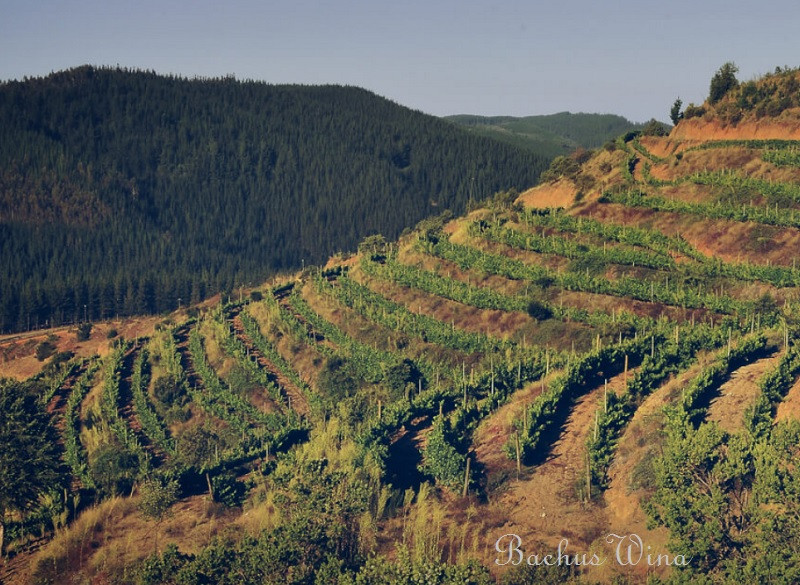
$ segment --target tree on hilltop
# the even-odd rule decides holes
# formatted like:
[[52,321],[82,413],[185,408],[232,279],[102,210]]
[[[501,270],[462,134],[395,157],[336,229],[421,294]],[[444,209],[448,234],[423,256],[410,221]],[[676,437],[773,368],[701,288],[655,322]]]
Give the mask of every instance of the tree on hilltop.
[[721,100],[730,90],[738,86],[739,83],[735,75],[739,70],[737,66],[732,62],[728,62],[723,65],[720,68],[711,79],[709,97],[708,99],[709,103],[714,104]]

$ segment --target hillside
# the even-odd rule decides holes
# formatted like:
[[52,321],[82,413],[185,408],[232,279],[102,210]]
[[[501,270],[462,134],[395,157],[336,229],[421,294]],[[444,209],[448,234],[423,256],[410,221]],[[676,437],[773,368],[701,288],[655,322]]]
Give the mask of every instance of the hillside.
[[444,117],[449,121],[464,127],[474,134],[488,137],[539,153],[547,154],[550,158],[568,154],[578,148],[590,149],[600,147],[606,142],[630,131],[640,130],[643,125],[633,123],[620,116],[609,114],[563,113],[529,116],[525,117],[458,115]]
[[[0,454],[27,472],[32,490],[27,498],[11,498],[15,485],[0,486],[8,552],[0,578],[13,583],[84,581],[148,584],[193,582],[525,585],[532,583],[714,583],[797,582],[799,555],[800,357],[800,181],[799,140],[684,136],[691,118],[681,120],[668,136],[626,135],[595,151],[556,158],[539,186],[521,193],[501,190],[464,215],[428,218],[393,242],[376,235],[363,239],[356,254],[343,254],[223,298],[149,319],[96,323],[85,341],[74,328],[0,340],[0,372],[21,381],[1,383],[0,429],[24,425],[36,408],[16,406],[27,395],[60,439],[44,442],[12,432],[2,439],[39,447],[38,467],[15,458],[16,444]],[[543,556],[565,551],[571,565],[546,563]],[[709,113],[703,122],[722,131],[732,124]],[[777,132],[785,118],[762,118]],[[61,462],[58,478],[38,478]]]
[[87,66],[33,79],[2,83],[0,94],[0,331],[6,332],[115,316],[163,312],[307,263],[321,262],[338,251],[352,250],[364,236],[378,232],[395,239],[405,227],[447,208],[462,214],[468,201],[511,187],[524,188],[534,184],[547,163],[547,157],[471,135],[443,121],[400,106],[361,89],[351,87],[277,86],[231,78],[191,80],[145,72]]

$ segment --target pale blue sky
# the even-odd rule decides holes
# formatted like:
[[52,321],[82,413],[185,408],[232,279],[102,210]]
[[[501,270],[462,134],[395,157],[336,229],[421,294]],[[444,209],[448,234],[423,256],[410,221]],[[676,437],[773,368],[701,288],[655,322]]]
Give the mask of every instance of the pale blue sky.
[[152,1],[86,0],[72,1],[0,0],[0,79],[17,79],[86,64],[133,67],[191,76],[215,76],[228,74],[275,83],[338,83],[364,87],[404,105],[436,115],[461,113],[523,115],[573,111],[619,113],[637,122],[656,117],[666,121],[673,99],[680,95],[686,103],[703,101],[713,72],[726,60],[737,62],[742,80],[771,71],[776,65],[800,66],[800,5],[796,0],[675,0],[668,2],[621,0],[502,1],[406,0],[393,2],[353,0],[330,1],[284,0]]

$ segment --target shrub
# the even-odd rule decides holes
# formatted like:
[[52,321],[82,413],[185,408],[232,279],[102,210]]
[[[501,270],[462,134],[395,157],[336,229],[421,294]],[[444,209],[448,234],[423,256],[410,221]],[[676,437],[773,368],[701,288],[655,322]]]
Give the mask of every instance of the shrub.
[[214,477],[212,481],[214,501],[221,503],[227,507],[238,507],[243,503],[246,492],[245,485],[236,479],[234,475],[230,473],[227,473]]
[[151,479],[143,483],[140,492],[141,496],[138,507],[142,514],[148,517],[159,521],[164,518],[171,506],[178,500],[179,490],[178,482],[175,480],[168,481],[160,479]]
[[683,115],[685,119],[689,119],[695,117],[702,117],[706,112],[705,108],[701,106],[697,106],[691,103],[686,107]]
[[179,405],[184,402],[185,392],[183,385],[172,376],[162,376],[155,380],[153,388],[153,393],[156,399],[163,404],[169,406],[175,404]]
[[649,121],[645,125],[641,132],[642,135],[647,136],[667,136],[669,132],[668,128],[662,123],[653,118]]
[[532,299],[528,304],[527,308],[527,312],[529,316],[540,321],[548,319],[552,317],[552,311],[546,306]]
[[76,336],[78,341],[87,341],[90,337],[92,328],[92,324],[88,322],[84,322],[86,323],[81,323],[78,327],[77,334]]
[[39,343],[36,347],[35,352],[35,356],[38,361],[43,361],[48,358],[55,353],[56,347],[54,343],[50,340],[46,340]]
[[112,329],[109,329],[106,335],[107,340],[108,339],[112,339],[118,336],[118,331],[114,328],[110,328]]

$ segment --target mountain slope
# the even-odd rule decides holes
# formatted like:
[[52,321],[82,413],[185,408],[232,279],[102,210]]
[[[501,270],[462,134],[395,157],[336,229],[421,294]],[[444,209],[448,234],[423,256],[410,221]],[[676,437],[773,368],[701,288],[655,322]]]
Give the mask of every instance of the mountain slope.
[[[550,582],[731,582],[796,581],[800,547],[798,471],[800,392],[800,270],[794,262],[800,248],[800,142],[788,140],[681,138],[683,120],[668,137],[627,135],[602,149],[555,160],[544,184],[523,194],[505,191],[483,201],[465,216],[429,218],[395,241],[366,238],[355,254],[263,284],[237,299],[211,302],[125,329],[122,323],[97,324],[89,340],[75,344],[75,331],[59,330],[49,342],[78,356],[58,354],[42,367],[34,355],[48,337],[3,340],[1,371],[29,379],[0,389],[35,393],[63,436],[66,485],[7,517],[8,550],[21,553],[0,576],[37,583],[62,579],[155,583],[175,581],[298,582],[403,583],[420,574],[436,585]],[[503,566],[511,533],[518,535],[524,555],[555,555],[566,538],[570,559],[605,558],[599,566]],[[175,517],[145,516],[146,504],[177,479]],[[133,478],[149,478],[132,497],[109,499],[111,487],[129,494]],[[73,513],[68,493],[80,490],[80,501],[99,504]],[[130,341],[106,339],[112,326]],[[709,114],[705,122],[724,129],[724,121]],[[56,532],[61,513],[70,523]],[[782,119],[761,120],[778,129]]]
[[635,124],[620,116],[610,114],[562,113],[521,117],[499,116],[488,117],[471,115],[457,115],[444,117],[449,121],[465,127],[475,134],[494,138],[536,152],[546,153],[552,157],[566,154],[579,147],[587,149],[596,148],[624,133],[642,128],[642,124]]
[[216,291],[259,280],[276,271],[321,261],[337,251],[352,249],[367,234],[381,232],[392,238],[424,217],[448,208],[461,213],[470,197],[479,198],[503,188],[532,186],[546,163],[545,157],[468,134],[438,119],[415,112],[355,87],[278,86],[225,79],[185,79],[117,69],[83,67],[40,78],[0,85],[0,257],[1,274],[0,331],[75,321],[81,312],[92,318],[173,309],[181,302],[196,301]]

